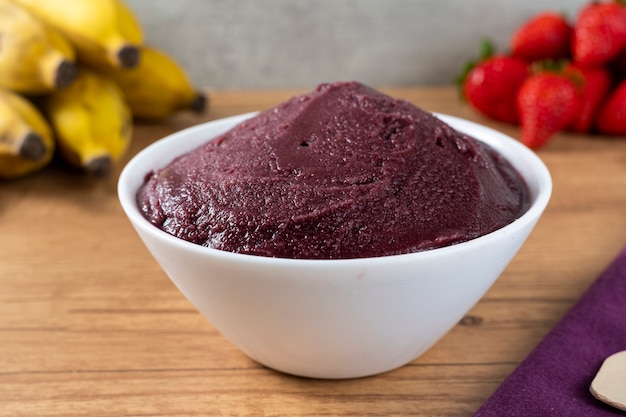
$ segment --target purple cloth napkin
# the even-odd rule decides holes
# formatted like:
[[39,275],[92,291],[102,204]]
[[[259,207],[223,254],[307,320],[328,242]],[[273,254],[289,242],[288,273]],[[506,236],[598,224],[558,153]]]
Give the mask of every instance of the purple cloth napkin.
[[612,354],[626,349],[626,247],[597,280],[521,364],[512,373],[474,415],[474,417],[547,417],[552,416],[567,417],[626,416],[625,412],[611,407],[594,398],[588,388],[604,360]]

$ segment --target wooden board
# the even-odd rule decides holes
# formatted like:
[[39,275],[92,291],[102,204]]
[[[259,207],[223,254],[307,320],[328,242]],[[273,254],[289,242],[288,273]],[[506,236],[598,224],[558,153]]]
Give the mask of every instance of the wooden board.
[[[34,176],[0,184],[0,416],[97,416],[101,417],[156,416],[470,416],[514,368],[526,356],[626,244],[626,138],[606,138],[562,133],[538,152],[554,176],[554,193],[549,207],[530,238],[494,286],[458,326],[426,354],[401,369],[378,376],[344,381],[310,380],[283,375],[264,368],[244,356],[195,311],[157,266],[125,218],[117,199],[116,182],[122,163],[110,178],[94,181],[57,164]],[[202,121],[268,108],[293,95],[297,91],[240,92],[211,92],[211,111],[199,119],[184,114],[162,124],[137,124],[128,158],[145,146],[167,134]],[[450,114],[481,122],[518,137],[518,128],[486,120],[461,103],[452,87],[382,89],[395,96],[408,99],[426,110]]]

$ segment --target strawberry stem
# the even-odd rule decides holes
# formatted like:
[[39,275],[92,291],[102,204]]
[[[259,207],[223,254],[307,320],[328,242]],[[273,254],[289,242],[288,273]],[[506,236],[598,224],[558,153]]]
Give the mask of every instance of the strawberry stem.
[[454,77],[453,82],[459,87],[461,99],[464,99],[463,92],[463,85],[470,71],[479,63],[493,56],[494,52],[494,48],[493,43],[490,39],[485,38],[480,42],[479,47],[479,51],[478,58],[473,59],[466,62],[463,66],[461,71],[458,75]]
[[543,72],[547,72],[561,75],[570,79],[576,86],[581,87],[584,83],[584,78],[580,71],[575,68],[570,67],[571,61],[568,59],[564,58],[558,60],[546,59],[548,60],[537,61],[532,63],[530,69],[531,74],[537,74]]
[[531,64],[531,72],[533,73],[546,72],[561,73],[566,67],[569,63],[569,60],[565,59],[556,60],[550,59],[545,59],[547,60],[536,61]]
[[488,39],[483,39],[480,44],[479,47],[480,55],[480,61],[483,61],[493,56],[494,52],[494,47],[492,41]]

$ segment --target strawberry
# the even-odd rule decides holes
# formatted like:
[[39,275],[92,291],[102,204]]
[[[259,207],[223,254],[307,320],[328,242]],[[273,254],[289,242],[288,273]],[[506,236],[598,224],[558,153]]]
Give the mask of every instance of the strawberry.
[[597,115],[595,126],[600,133],[610,135],[626,135],[626,81],[623,81],[614,88],[600,108]]
[[519,88],[528,75],[528,65],[524,60],[504,55],[493,55],[490,44],[486,43],[483,46],[483,53],[478,62],[470,63],[460,78],[461,89],[464,97],[473,107],[483,114],[498,121],[515,124],[519,122],[515,106],[515,98]]
[[611,88],[612,82],[612,78],[609,71],[603,67],[585,67],[573,62],[569,68],[579,72],[582,82],[581,96],[582,95],[581,107],[577,116],[574,120],[570,130],[581,133],[585,133],[589,132],[592,126],[599,107]]
[[568,57],[571,44],[572,28],[564,16],[553,12],[544,12],[538,14],[519,27],[512,37],[511,42],[511,50],[513,56],[532,61],[551,59],[556,60]]
[[580,87],[571,72],[563,70],[556,72],[545,70],[540,70],[528,78],[523,84],[519,90],[516,102],[521,124],[521,141],[529,147],[535,149],[543,146],[556,133],[571,125],[581,106]]
[[588,65],[602,65],[616,57],[626,48],[626,6],[619,1],[610,1],[606,2],[592,2],[581,8],[574,26],[574,31],[572,45],[572,50],[574,61]]

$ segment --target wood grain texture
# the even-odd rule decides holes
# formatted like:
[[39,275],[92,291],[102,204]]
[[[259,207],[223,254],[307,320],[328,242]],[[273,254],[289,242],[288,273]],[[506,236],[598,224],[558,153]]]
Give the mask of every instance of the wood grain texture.
[[[110,178],[96,180],[83,177],[58,164],[26,179],[0,183],[0,416],[92,416],[96,417],[183,416],[424,416],[469,417],[543,337],[626,244],[626,139],[560,134],[538,153],[553,174],[554,190],[552,201],[530,238],[490,291],[444,339],[412,364],[376,377],[339,381],[310,380],[283,375],[264,368],[244,356],[195,311],[157,266],[126,220],[116,197],[116,182],[122,163]],[[137,124],[130,156],[162,136],[198,122],[271,107],[299,91],[225,92],[211,92],[212,110],[202,119],[183,115],[161,124]],[[487,124],[516,137],[518,128],[486,120],[459,102],[453,88],[382,89],[397,97],[405,98],[428,110],[455,115]]]

